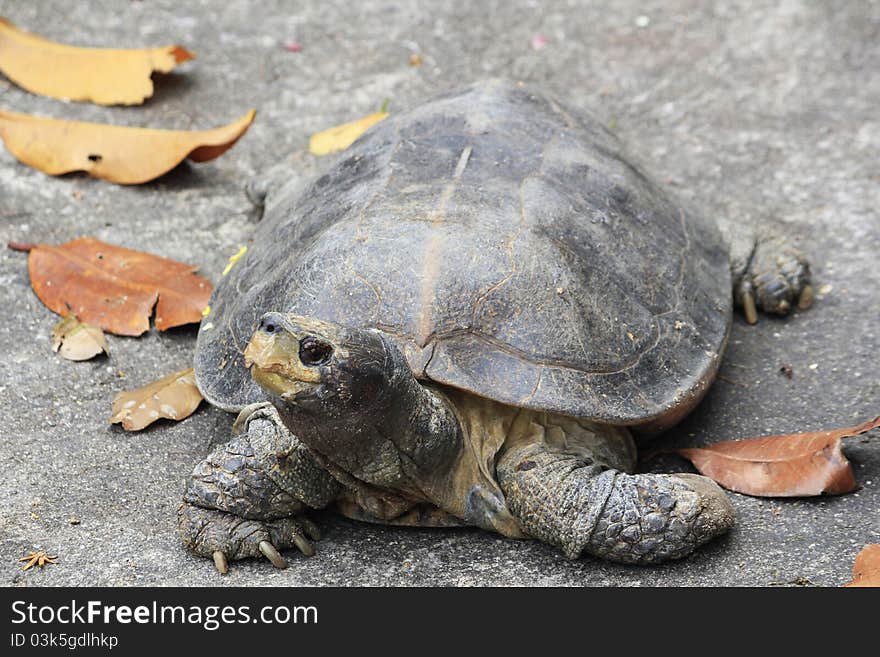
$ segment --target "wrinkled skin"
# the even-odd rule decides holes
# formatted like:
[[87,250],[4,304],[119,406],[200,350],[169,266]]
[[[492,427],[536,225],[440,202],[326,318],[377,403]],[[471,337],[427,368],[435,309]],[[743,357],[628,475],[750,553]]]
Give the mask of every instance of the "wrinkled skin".
[[184,544],[226,571],[228,560],[263,555],[279,567],[286,563],[277,550],[293,546],[310,555],[316,531],[303,513],[327,506],[358,520],[417,526],[476,526],[514,538],[536,538],[561,548],[569,558],[585,553],[625,563],[652,563],[682,557],[731,526],[734,512],[722,491],[711,480],[694,475],[632,475],[636,452],[627,424],[641,434],[658,432],[678,422],[704,395],[723,355],[733,304],[753,323],[759,310],[778,315],[811,305],[810,264],[783,241],[723,220],[713,222],[682,208],[634,165],[617,140],[594,120],[514,85],[490,80],[381,122],[310,185],[291,179],[288,169],[247,191],[266,211],[251,250],[214,292],[209,331],[200,331],[196,362],[198,383],[209,402],[240,413],[232,441],[215,449],[194,471],[178,516]]
[[[255,379],[265,387],[272,403],[245,410],[237,423],[244,431],[197,466],[181,507],[180,523],[186,545],[197,554],[215,557],[219,562],[263,554],[276,562],[277,548],[296,546],[308,554],[312,547],[303,545],[303,511],[341,501],[339,509],[359,519],[417,524],[450,524],[449,517],[515,538],[534,537],[559,547],[572,559],[584,552],[626,563],[646,563],[680,557],[731,527],[734,512],[722,491],[711,480],[695,475],[631,475],[621,471],[633,467],[634,447],[626,430],[489,403],[491,414],[503,420],[498,424],[475,421],[473,396],[433,390],[417,382],[400,351],[377,331],[346,328],[293,315],[267,314],[245,351]],[[492,473],[474,465],[473,453],[495,440]]]

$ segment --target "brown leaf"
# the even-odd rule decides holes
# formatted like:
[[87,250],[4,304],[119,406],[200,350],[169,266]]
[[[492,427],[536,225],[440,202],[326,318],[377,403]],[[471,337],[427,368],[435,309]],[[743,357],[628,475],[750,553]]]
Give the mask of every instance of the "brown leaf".
[[0,135],[9,151],[21,162],[51,175],[60,175],[76,171],[83,171],[94,177],[121,184],[140,184],[154,179],[172,169],[186,158],[196,162],[203,162],[216,158],[234,145],[251,124],[255,116],[255,110],[251,110],[237,121],[215,129],[196,131],[183,131],[136,128],[84,122],[57,120],[0,110]]
[[344,150],[348,147],[370,127],[387,117],[388,113],[383,110],[352,122],[346,123],[314,134],[310,137],[309,150],[313,155],[324,155]]
[[880,587],[880,544],[869,544],[862,549],[856,557],[853,568],[853,580],[844,586],[848,587]]
[[62,315],[75,314],[80,320],[114,334],[136,336],[149,330],[149,317],[155,305],[155,326],[159,330],[201,321],[203,309],[207,306],[213,288],[208,280],[195,274],[196,267],[153,255],[112,245],[90,238],[81,238],[59,246],[38,245],[29,252],[29,272],[33,289],[42,302],[53,311]]
[[195,383],[194,369],[190,368],[169,375],[144,387],[134,390],[119,393],[112,402],[111,423],[121,423],[125,430],[136,431],[148,426],[161,417],[178,421],[184,419],[193,413],[203,399]]
[[52,333],[52,350],[59,353],[63,358],[74,361],[81,361],[90,359],[102,352],[109,355],[109,351],[105,336],[100,328],[80,322],[74,314],[69,314],[54,326]]
[[701,474],[708,476],[725,488],[745,494],[764,497],[791,497],[849,493],[857,488],[851,465],[841,451],[841,439],[865,433],[880,426],[880,416],[872,420],[853,427],[836,430],[772,436],[719,443],[706,448],[683,448],[671,450],[690,460]]
[[177,45],[145,49],[82,48],[55,43],[37,35],[20,30],[7,20],[0,17],[0,70],[14,82],[30,92],[65,100],[88,101],[104,105],[137,105],[153,95],[153,83],[151,76],[153,72],[167,73],[181,63],[195,58],[194,54]]

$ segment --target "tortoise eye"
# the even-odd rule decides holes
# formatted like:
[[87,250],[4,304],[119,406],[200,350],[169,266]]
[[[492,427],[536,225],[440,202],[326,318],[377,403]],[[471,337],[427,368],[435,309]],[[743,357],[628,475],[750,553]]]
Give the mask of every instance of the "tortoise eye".
[[329,343],[312,336],[308,336],[300,342],[299,358],[302,363],[307,366],[316,366],[324,364],[329,361],[333,351],[332,347]]

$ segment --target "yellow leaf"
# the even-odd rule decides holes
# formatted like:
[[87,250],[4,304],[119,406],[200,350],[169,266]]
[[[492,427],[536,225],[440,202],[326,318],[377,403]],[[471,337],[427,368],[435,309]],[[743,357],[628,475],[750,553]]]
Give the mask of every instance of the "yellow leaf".
[[169,375],[144,387],[134,390],[118,393],[112,403],[111,423],[122,423],[124,430],[137,431],[149,425],[161,417],[174,420],[182,420],[192,414],[203,399],[195,383],[194,369],[190,368]]
[[312,135],[309,142],[309,151],[315,155],[324,155],[344,150],[349,146],[368,129],[388,116],[388,112],[377,112],[355,121],[343,124]]
[[105,336],[100,328],[79,321],[75,315],[71,314],[64,317],[52,330],[52,351],[59,352],[63,358],[74,361],[81,361],[90,359],[103,352],[109,355],[109,351]]
[[214,159],[230,148],[246,131],[255,117],[254,109],[235,122],[215,129],[196,131],[182,131],[134,128],[93,123],[58,120],[0,110],[0,135],[9,151],[22,162],[51,175],[60,175],[75,171],[85,171],[91,176],[122,184],[137,184],[149,181],[171,170],[185,158],[198,162]]
[[222,276],[227,275],[232,268],[237,262],[247,251],[247,245],[240,247],[237,253],[230,257],[228,263],[222,272]]
[[104,105],[137,105],[153,95],[152,71],[168,73],[178,64],[195,58],[194,54],[177,45],[144,49],[82,48],[59,44],[18,29],[6,19],[0,18],[0,70],[19,86],[33,93],[66,100],[89,101]]

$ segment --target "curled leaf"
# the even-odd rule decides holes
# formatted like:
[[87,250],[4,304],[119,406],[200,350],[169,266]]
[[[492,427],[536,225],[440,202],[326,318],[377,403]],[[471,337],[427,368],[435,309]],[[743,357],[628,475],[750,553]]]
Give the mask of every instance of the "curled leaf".
[[848,587],[880,587],[880,544],[871,544],[864,547],[856,557],[853,568],[853,580],[844,586]]
[[169,375],[144,387],[134,390],[118,393],[112,403],[112,414],[109,423],[122,423],[123,428],[128,431],[136,431],[144,428],[160,418],[165,418],[178,421],[184,419],[193,413],[203,399],[195,383],[194,369],[190,368]]
[[154,305],[156,310],[155,325],[158,330],[201,321],[202,311],[208,303],[212,289],[209,280],[195,274],[196,267],[153,255],[109,244],[90,238],[81,238],[59,246],[38,245],[29,252],[29,270],[32,287],[42,302],[54,312],[64,315],[74,313],[82,321],[114,334],[136,336],[149,330],[149,319]]
[[203,162],[216,158],[234,145],[253,122],[256,110],[251,110],[235,122],[218,128],[199,131],[183,131],[135,128],[94,123],[59,120],[0,110],[0,135],[9,151],[21,162],[51,175],[60,175],[76,171],[83,171],[94,177],[121,184],[138,184],[152,180],[172,169],[186,158],[196,162]]
[[53,351],[58,352],[63,358],[74,361],[81,361],[90,359],[102,352],[109,355],[109,351],[105,336],[99,327],[80,322],[75,315],[70,314],[54,326],[52,333],[52,345]]
[[763,437],[744,440],[723,442],[704,448],[679,448],[672,451],[690,460],[700,473],[709,477],[727,489],[754,496],[769,497],[790,497],[849,493],[857,487],[851,465],[841,451],[841,439],[862,434],[880,426],[880,417],[853,427],[835,430]]
[[104,105],[137,105],[153,95],[153,83],[151,76],[153,72],[168,73],[179,64],[195,58],[194,54],[179,46],[138,49],[84,48],[59,44],[19,29],[6,19],[0,18],[0,71],[21,87],[33,93],[72,101],[89,101]]
[[315,155],[324,155],[344,150],[348,147],[370,127],[387,117],[388,113],[384,111],[380,111],[357,120],[334,127],[312,135],[309,141],[309,151]]

